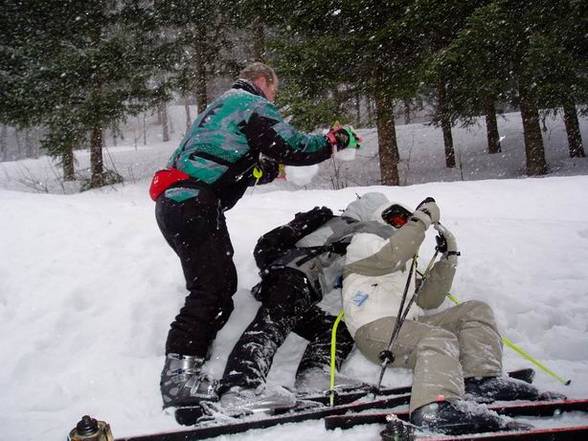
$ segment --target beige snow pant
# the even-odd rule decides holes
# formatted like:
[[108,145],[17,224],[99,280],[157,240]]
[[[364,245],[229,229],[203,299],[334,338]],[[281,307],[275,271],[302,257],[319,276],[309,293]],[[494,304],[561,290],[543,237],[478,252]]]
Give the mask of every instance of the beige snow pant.
[[[473,377],[498,376],[502,371],[502,341],[497,329],[492,309],[485,303],[478,301],[468,301],[433,315],[421,317],[416,320],[406,320],[402,326],[397,340],[392,349],[395,359],[391,366],[413,369],[413,382],[410,406],[410,411],[440,399],[458,398],[464,396],[464,378]],[[366,358],[380,365],[379,353],[387,348],[395,323],[396,317],[384,317],[359,328],[355,335],[355,341],[358,348]]]

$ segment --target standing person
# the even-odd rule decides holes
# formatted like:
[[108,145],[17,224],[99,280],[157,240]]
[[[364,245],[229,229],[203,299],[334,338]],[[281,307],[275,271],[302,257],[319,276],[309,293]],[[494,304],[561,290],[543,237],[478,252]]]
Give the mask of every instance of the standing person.
[[155,174],[150,191],[151,196],[156,202],[156,217],[158,225],[167,242],[179,256],[189,293],[182,308],[171,324],[165,348],[166,357],[160,384],[164,407],[194,404],[203,399],[216,399],[213,382],[202,370],[212,342],[229,317],[233,309],[232,295],[236,292],[237,279],[232,246],[225,222],[224,212],[232,207],[242,196],[248,186],[271,181],[278,173],[277,161],[290,165],[311,165],[329,158],[333,152],[358,142],[354,132],[348,128],[332,129],[326,136],[301,133],[285,122],[273,102],[278,89],[278,78],[270,67],[261,63],[253,63],[241,71],[239,78],[228,91],[213,101],[195,120],[189,132],[169,160],[168,168]]
[[[538,399],[561,398],[555,394],[540,394],[536,388],[526,383],[503,376],[502,365],[502,345],[492,309],[481,301],[469,301],[437,313],[423,315],[424,311],[438,308],[451,288],[457,265],[458,250],[455,238],[451,232],[439,224],[440,210],[432,198],[427,198],[411,215],[408,209],[404,221],[397,223],[397,229],[387,240],[372,234],[355,235],[348,246],[345,263],[342,296],[347,326],[360,352],[373,363],[382,364],[381,353],[387,350],[401,309],[403,292],[413,293],[418,285],[415,274],[409,270],[411,260],[415,257],[430,225],[434,224],[440,235],[439,246],[442,256],[420,282],[415,306],[400,324],[400,330],[391,350],[394,358],[391,366],[412,369],[413,379],[410,407],[411,423],[433,430],[454,433],[498,430],[507,424],[505,420],[481,406],[476,409],[463,398],[465,393],[495,400]],[[385,222],[394,211],[384,205],[373,213],[373,218]]]
[[[344,258],[345,248],[353,234],[367,231],[387,238],[393,230],[377,222],[360,222],[358,212],[362,210],[370,212],[387,200],[382,194],[368,193],[350,204],[341,216],[333,216],[331,209],[323,207],[297,214],[288,224],[276,228],[263,235],[258,241],[254,251],[256,262],[260,270],[261,282],[253,288],[254,294],[262,303],[255,317],[235,345],[229,357],[219,389],[220,401],[224,410],[248,410],[265,411],[291,407],[297,402],[294,394],[281,387],[266,387],[266,378],[271,368],[274,356],[291,331],[309,341],[296,372],[295,387],[298,393],[318,393],[328,391],[330,384],[330,367],[331,333],[336,317],[327,313],[316,305],[323,297],[339,285]],[[353,347],[353,340],[342,322],[337,331],[336,369],[339,369]],[[337,374],[336,381],[338,390],[365,385],[361,381]]]

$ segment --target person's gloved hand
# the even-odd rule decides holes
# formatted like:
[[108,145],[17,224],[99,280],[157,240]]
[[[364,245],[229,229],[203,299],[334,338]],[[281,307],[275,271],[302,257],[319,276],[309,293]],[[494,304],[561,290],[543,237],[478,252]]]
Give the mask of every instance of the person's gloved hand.
[[426,229],[433,223],[434,225],[440,221],[440,210],[435,201],[432,197],[428,197],[419,204],[412,217],[417,219],[424,223]]
[[[256,180],[256,184],[265,184],[271,182],[278,176],[279,172],[279,166],[278,162],[271,158],[260,154],[257,167],[256,165],[257,172],[254,168],[253,175]],[[261,172],[261,176],[258,178],[254,175],[259,172]]]
[[435,230],[440,234],[436,237],[437,245],[437,250],[443,254],[448,260],[457,260],[457,258],[460,254],[457,248],[457,243],[454,235],[445,227],[439,223],[436,223],[434,226]]
[[361,139],[353,129],[351,126],[337,126],[330,129],[326,136],[329,143],[335,146],[338,151],[342,150],[346,148],[354,148],[359,149],[360,145]]
[[295,215],[295,221],[302,218],[325,217],[329,220],[333,215],[332,210],[324,205],[320,207],[316,206],[314,208],[306,212],[297,212]]

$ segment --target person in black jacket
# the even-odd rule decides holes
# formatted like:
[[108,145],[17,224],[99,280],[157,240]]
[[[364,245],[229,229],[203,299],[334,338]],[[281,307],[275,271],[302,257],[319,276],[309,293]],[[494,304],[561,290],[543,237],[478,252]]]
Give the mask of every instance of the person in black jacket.
[[261,63],[254,63],[243,70],[231,89],[213,101],[195,120],[191,129],[170,159],[167,168],[156,173],[149,192],[156,203],[156,217],[158,225],[167,242],[179,256],[189,293],[182,308],[171,324],[165,348],[166,357],[160,384],[164,407],[194,404],[203,399],[215,399],[214,384],[202,370],[212,342],[229,317],[233,309],[232,297],[237,288],[237,277],[233,259],[233,250],[223,214],[240,199],[248,186],[272,181],[278,173],[278,162],[288,165],[311,165],[330,158],[333,152],[357,143],[357,137],[350,128],[332,129],[326,136],[300,133],[286,122],[272,102],[277,92],[278,78],[271,68]]

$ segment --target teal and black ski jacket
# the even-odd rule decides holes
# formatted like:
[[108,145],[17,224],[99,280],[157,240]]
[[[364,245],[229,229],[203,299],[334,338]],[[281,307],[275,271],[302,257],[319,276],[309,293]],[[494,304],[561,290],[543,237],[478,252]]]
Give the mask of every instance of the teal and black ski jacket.
[[231,89],[213,101],[196,119],[187,135],[169,160],[168,167],[173,167],[189,175],[193,184],[210,188],[219,197],[222,206],[225,210],[231,208],[253,182],[252,173],[254,167],[261,165],[260,155],[266,156],[286,165],[311,165],[329,158],[333,150],[325,136],[306,134],[298,131],[285,121],[274,104],[266,99],[261,91],[251,83],[239,79]]

